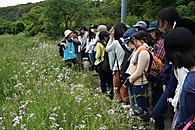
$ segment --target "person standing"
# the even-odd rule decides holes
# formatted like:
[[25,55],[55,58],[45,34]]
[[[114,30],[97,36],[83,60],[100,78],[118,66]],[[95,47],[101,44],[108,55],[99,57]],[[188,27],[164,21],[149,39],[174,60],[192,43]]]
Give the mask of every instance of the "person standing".
[[87,41],[88,33],[89,35],[87,28],[85,26],[81,26],[80,30],[82,34],[84,34],[82,38],[82,42],[81,47],[82,58],[87,57],[86,53],[85,53]]
[[113,76],[113,83],[114,91],[116,98],[119,102],[123,102],[129,103],[129,100],[128,89],[124,87],[124,86],[121,82],[120,78],[120,74],[122,69],[121,66],[124,59],[125,53],[125,52],[122,47],[121,43],[119,41],[123,42],[124,41],[123,36],[124,33],[126,32],[127,28],[125,24],[119,22],[115,24],[113,29],[111,29],[110,34],[110,39],[107,46],[105,50],[108,52],[115,51],[115,60],[113,70],[114,75]]
[[79,59],[77,57],[75,53],[75,50],[73,42],[73,35],[71,30],[67,30],[63,33],[65,34],[65,39],[64,39],[60,42],[58,43],[59,47],[60,45],[64,45],[63,50],[64,54],[63,52],[63,59],[65,62],[65,66],[67,66],[71,68],[72,66],[72,64],[77,64],[79,63]]
[[135,29],[128,29],[123,36],[125,36],[124,39],[123,45],[127,44],[129,48],[130,47],[132,50],[134,47],[134,50],[132,54],[129,66],[126,72],[126,74],[129,74],[128,78],[125,80],[127,80],[124,84],[128,89],[129,94],[130,98],[130,106],[136,110],[137,110],[138,114],[144,122],[149,122],[150,120],[150,116],[147,107],[147,94],[148,82],[144,73],[145,73],[148,68],[150,61],[150,55],[147,48],[141,43],[143,43],[142,38],[139,34]]

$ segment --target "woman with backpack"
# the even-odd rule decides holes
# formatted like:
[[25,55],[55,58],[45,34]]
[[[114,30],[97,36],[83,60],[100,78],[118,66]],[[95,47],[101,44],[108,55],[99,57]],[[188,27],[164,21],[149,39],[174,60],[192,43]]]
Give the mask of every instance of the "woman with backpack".
[[141,37],[140,37],[138,32],[134,29],[130,29],[126,31],[124,35],[125,36],[124,39],[125,39],[123,44],[127,44],[128,47],[133,48],[134,48],[134,50],[131,57],[130,64],[126,72],[130,76],[125,80],[124,84],[128,89],[130,100],[130,105],[131,107],[136,109],[138,113],[136,114],[140,115],[141,119],[145,122],[149,122],[150,120],[150,116],[147,107],[147,94],[148,82],[144,73],[148,69],[150,61],[150,55],[148,51],[150,51],[141,43],[145,43],[144,42]]
[[113,83],[114,91],[116,98],[119,102],[123,102],[123,101],[128,103],[129,102],[128,93],[128,89],[123,86],[121,82],[120,77],[121,69],[122,71],[121,65],[124,59],[125,53],[124,49],[122,47],[122,43],[124,40],[122,36],[126,32],[127,28],[125,24],[119,22],[115,24],[113,29],[111,29],[110,34],[110,38],[105,50],[108,52],[115,51],[115,60],[113,70],[114,75],[113,76]]
[[101,31],[99,34],[99,38],[100,42],[97,43],[96,48],[96,58],[95,65],[97,66],[98,74],[100,78],[101,86],[102,93],[106,93],[107,91],[106,89],[107,87],[112,90],[110,92],[109,95],[109,96],[112,100],[113,86],[113,82],[112,78],[113,80],[112,73],[110,72],[105,72],[102,67],[102,65],[104,61],[105,53],[105,49],[107,42],[107,41],[109,37],[109,33],[105,31]]

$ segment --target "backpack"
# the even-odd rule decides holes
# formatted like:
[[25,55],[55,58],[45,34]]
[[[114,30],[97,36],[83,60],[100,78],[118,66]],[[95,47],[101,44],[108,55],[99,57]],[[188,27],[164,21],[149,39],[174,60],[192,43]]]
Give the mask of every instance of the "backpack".
[[[107,73],[111,71],[110,68],[109,59],[108,52],[105,51],[104,58],[104,60],[102,64],[102,69],[105,70],[103,71]],[[105,48],[106,46],[106,44],[102,42],[100,42]]]
[[121,66],[122,73],[125,73],[128,68],[130,63],[130,59],[131,57],[132,51],[130,51],[125,47],[126,46],[121,44],[123,43],[119,38],[119,41],[118,39],[119,43],[125,52],[124,58],[122,63]]
[[61,41],[57,44],[59,47],[59,52],[60,56],[62,56],[63,58],[64,54],[63,47],[65,50],[64,45],[60,45],[60,43],[65,42],[66,42],[64,38],[62,41]]
[[154,83],[159,80],[161,76],[161,72],[163,68],[163,64],[161,60],[157,58],[150,52],[148,48],[144,47],[140,49],[136,56],[134,63],[135,66],[138,62],[139,53],[143,50],[147,50],[150,56],[150,62],[148,68],[148,69],[146,72],[144,69],[145,75],[146,77],[149,82],[153,82]]
[[64,46],[62,45],[59,46],[59,50],[60,56],[64,57],[62,56],[64,56],[64,51],[63,50]]

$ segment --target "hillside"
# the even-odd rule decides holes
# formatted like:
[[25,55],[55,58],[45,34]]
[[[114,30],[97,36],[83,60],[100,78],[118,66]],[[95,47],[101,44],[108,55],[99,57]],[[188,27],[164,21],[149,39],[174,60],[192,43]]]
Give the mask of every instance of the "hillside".
[[43,2],[39,2],[35,3],[31,3],[23,4],[15,6],[3,7],[0,8],[0,18],[2,18],[9,21],[15,22],[19,19],[25,14],[29,12],[31,9],[32,8],[36,6],[43,6]]

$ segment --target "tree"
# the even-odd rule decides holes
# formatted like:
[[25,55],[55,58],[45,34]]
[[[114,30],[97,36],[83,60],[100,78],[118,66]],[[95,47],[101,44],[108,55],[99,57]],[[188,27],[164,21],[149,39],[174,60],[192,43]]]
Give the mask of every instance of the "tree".
[[69,28],[70,28],[71,23],[73,20],[73,18],[77,13],[78,12],[82,11],[85,8],[83,8],[86,2],[85,0],[50,0],[46,0],[45,3],[45,11],[46,25],[45,23],[46,29],[46,33],[50,36],[60,36],[62,32],[62,29],[65,30]]

